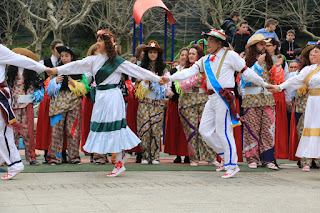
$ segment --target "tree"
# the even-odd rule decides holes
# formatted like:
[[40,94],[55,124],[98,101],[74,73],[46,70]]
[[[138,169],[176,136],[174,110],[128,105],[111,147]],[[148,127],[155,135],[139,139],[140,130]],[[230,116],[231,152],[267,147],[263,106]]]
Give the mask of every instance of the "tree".
[[18,29],[20,24],[21,12],[21,7],[15,3],[8,0],[3,0],[5,1],[0,2],[0,12],[1,16],[0,23],[0,31],[5,33],[5,43],[8,47],[12,45],[13,37],[16,32]]
[[48,0],[44,1],[32,0],[10,0],[19,4],[22,8],[22,12],[23,16],[22,25],[32,34],[34,42],[30,45],[31,47],[35,46],[35,51],[37,55],[41,55],[41,46],[44,40],[46,39],[50,32],[53,32],[54,39],[62,39],[62,30],[80,24],[84,19],[86,15],[90,12],[93,5],[104,0]]

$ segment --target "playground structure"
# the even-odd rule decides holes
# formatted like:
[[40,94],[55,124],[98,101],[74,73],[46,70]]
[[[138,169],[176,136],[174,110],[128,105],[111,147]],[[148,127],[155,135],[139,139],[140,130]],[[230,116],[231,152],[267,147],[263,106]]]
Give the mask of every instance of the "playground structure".
[[149,9],[153,8],[154,7],[159,7],[164,9],[165,11],[164,28],[164,59],[166,62],[167,58],[167,28],[168,20],[172,27],[172,32],[171,53],[171,61],[173,61],[174,57],[174,39],[175,21],[173,16],[162,0],[137,0],[134,5],[133,10],[134,21],[133,22],[133,55],[135,54],[136,42],[136,24],[140,25],[139,30],[139,44],[142,44],[142,22],[142,17],[145,12]]

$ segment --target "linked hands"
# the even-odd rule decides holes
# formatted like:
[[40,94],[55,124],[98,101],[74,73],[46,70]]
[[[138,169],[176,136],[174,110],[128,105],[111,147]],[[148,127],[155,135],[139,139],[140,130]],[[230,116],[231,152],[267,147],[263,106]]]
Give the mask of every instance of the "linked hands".
[[265,87],[269,92],[276,93],[281,91],[280,86],[276,85],[274,85],[269,84]]
[[50,76],[55,76],[58,72],[57,68],[48,68],[48,66],[45,70],[46,73]]
[[162,77],[161,75],[159,84],[161,85],[169,83],[170,81],[169,77],[163,76]]

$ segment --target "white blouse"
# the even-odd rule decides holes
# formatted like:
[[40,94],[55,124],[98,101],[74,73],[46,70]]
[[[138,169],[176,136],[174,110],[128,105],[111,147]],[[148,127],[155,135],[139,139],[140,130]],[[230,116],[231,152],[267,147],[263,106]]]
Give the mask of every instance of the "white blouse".
[[[316,64],[312,64],[314,65],[307,66],[302,69],[299,74],[290,78],[280,85],[280,90],[287,89],[295,90],[305,86],[305,80],[309,73],[310,73],[318,67],[318,65]],[[320,71],[319,71],[310,79],[308,88],[312,89],[319,88],[320,88]]]
[[[89,56],[81,60],[75,61],[62,66],[57,67],[59,74],[69,75],[76,74],[84,74],[90,72],[94,78],[98,71],[104,64],[108,59],[107,55],[99,54],[95,56]],[[121,73],[123,73],[136,78],[159,82],[160,81],[160,77],[154,74],[150,71],[140,67],[128,61],[124,61],[123,63],[119,65],[117,69],[107,78],[99,85],[115,84],[119,84],[121,77]]]
[[[245,61],[234,51],[228,51],[227,55],[221,68],[220,75],[218,81],[220,85],[224,88],[232,88],[235,86],[234,71],[240,72],[246,65]],[[198,60],[191,68],[185,69],[170,76],[170,81],[179,81],[187,79],[195,75],[199,72],[204,73],[203,61],[204,63],[210,55],[206,55]],[[242,74],[245,80],[249,82],[249,81],[261,86],[265,87],[267,84],[262,78],[249,68],[247,68]],[[226,50],[222,48],[216,55],[214,61],[210,61],[210,65],[214,74],[216,75],[221,60]],[[207,76],[207,89],[213,89],[213,88]]]

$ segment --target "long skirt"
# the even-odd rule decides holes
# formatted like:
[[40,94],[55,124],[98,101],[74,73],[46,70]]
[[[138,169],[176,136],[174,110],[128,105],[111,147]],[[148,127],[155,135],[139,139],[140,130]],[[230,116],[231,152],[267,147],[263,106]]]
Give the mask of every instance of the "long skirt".
[[178,102],[173,101],[169,101],[168,104],[166,118],[166,119],[165,140],[164,138],[165,145],[164,152],[169,154],[172,155],[184,156],[188,156],[188,154],[187,141],[184,133],[183,126],[180,119],[178,109]]
[[288,157],[288,126],[287,115],[287,111],[284,92],[280,92],[276,93],[273,93],[274,98],[276,103],[276,119],[275,140],[275,151],[274,149],[275,155],[275,159],[287,159]]
[[105,154],[110,153],[118,153],[122,151],[131,149],[139,144],[140,142],[139,138],[135,135],[127,125],[126,120],[126,113],[124,100],[120,88],[115,88],[107,90],[96,90],[95,102],[92,113],[90,128],[90,130],[85,146],[83,147],[86,152],[91,153]]

